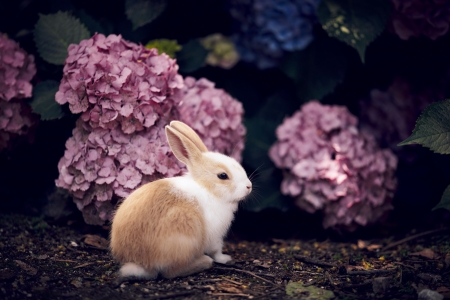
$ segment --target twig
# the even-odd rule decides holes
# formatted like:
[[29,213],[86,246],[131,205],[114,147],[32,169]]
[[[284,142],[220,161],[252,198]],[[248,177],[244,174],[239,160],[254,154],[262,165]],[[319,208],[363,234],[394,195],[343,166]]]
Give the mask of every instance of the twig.
[[421,237],[435,233],[441,232],[442,231],[446,231],[450,229],[450,228],[439,228],[441,229],[437,229],[428,231],[413,235],[408,237],[392,243],[388,245],[381,249],[381,252],[385,251],[389,249],[399,245],[410,241]]
[[308,282],[303,284],[304,287],[307,287],[312,285],[316,283],[317,281],[313,279],[314,280],[312,280]]
[[77,249],[75,249],[69,246],[67,246],[66,249],[74,252],[84,254],[88,254],[88,252],[79,250]]
[[334,282],[333,281],[333,280],[329,272],[326,271],[325,274],[325,276],[328,280],[332,286],[334,286],[338,284]]
[[271,278],[277,277],[273,274],[268,273],[260,272],[257,274],[268,277],[273,277]]
[[414,270],[415,270],[417,269],[409,265],[399,262],[395,262],[393,263],[399,265],[410,268]]
[[307,263],[325,267],[339,267],[335,264],[326,262],[311,258],[304,256],[298,255],[294,255],[294,258],[305,263]]
[[347,275],[374,275],[391,273],[397,270],[395,269],[391,269],[387,270],[383,269],[378,269],[376,270],[365,270],[349,271],[348,270]]
[[373,281],[371,280],[367,280],[361,283],[354,284],[343,286],[343,288],[356,288],[365,286],[371,283]]
[[216,266],[215,268],[217,269],[226,270],[230,270],[238,272],[242,272],[250,275],[261,280],[279,288],[284,288],[279,286],[276,284],[262,277],[261,277],[250,271],[233,268],[229,268],[219,267]]
[[242,297],[246,297],[250,299],[254,298],[253,297],[252,295],[239,293],[213,293],[210,295],[217,296],[229,296]]
[[[212,279],[199,279],[198,282],[215,282],[222,281],[222,279],[216,278]],[[195,281],[193,280],[189,280],[190,283],[195,283]]]
[[85,263],[74,267],[73,268],[75,269],[84,267],[93,264],[90,262]]
[[228,279],[224,277],[221,278],[221,279],[237,285],[242,285],[244,284],[230,279]]
[[52,258],[50,259],[58,262],[65,262],[76,263],[78,262],[73,260],[59,259]]
[[147,298],[149,299],[168,299],[172,298],[185,296],[190,295],[196,292],[197,291],[190,290],[192,291],[186,291],[174,293],[164,294],[166,295],[160,295]]

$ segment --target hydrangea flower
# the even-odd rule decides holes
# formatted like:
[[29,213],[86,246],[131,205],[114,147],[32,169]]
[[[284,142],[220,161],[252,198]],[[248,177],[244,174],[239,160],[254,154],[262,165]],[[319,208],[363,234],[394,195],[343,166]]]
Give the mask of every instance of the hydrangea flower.
[[101,225],[112,217],[113,209],[117,201],[127,196],[140,185],[164,177],[170,177],[181,174],[184,167],[173,155],[166,141],[164,127],[167,123],[161,118],[153,126],[131,134],[124,134],[120,128],[107,129],[99,127],[93,128],[81,118],[77,121],[72,137],[67,140],[65,153],[58,163],[59,177],[56,181],[57,186],[67,189],[72,195],[77,206],[83,213],[86,223]]
[[31,108],[17,99],[7,101],[0,99],[0,152],[4,149],[9,147],[12,140],[16,137],[21,136],[25,136],[29,133],[29,129],[37,122],[36,118],[32,115]]
[[409,137],[415,126],[416,120],[424,109],[433,102],[442,100],[444,97],[438,88],[414,88],[405,80],[399,77],[394,79],[392,83],[385,91],[378,89],[374,89],[370,91],[369,98],[360,100],[360,118],[361,128],[368,132],[374,136],[379,145],[390,148],[401,159],[405,161],[414,161],[416,152],[416,147],[399,147],[397,144]]
[[206,58],[206,63],[212,66],[218,66],[225,69],[230,69],[235,66],[239,59],[239,55],[235,48],[234,44],[229,38],[222,35],[222,34],[217,33],[208,36],[200,40],[203,47],[209,51],[208,55]]
[[269,155],[277,167],[284,169],[284,177],[281,188],[282,193],[294,197],[296,205],[311,213],[321,211],[323,215],[323,227],[341,230],[354,230],[359,226],[364,226],[376,222],[392,208],[391,202],[396,186],[396,180],[394,176],[397,164],[397,159],[390,150],[379,150],[373,137],[366,133],[358,130],[356,117],[350,114],[345,107],[323,105],[315,101],[311,101],[305,105],[291,117],[286,119],[277,129],[276,133],[278,141],[269,149]]
[[241,161],[241,155],[244,148],[244,138],[246,130],[242,123],[243,109],[241,102],[234,99],[222,89],[216,89],[214,83],[204,78],[197,80],[192,77],[187,77],[184,82],[185,86],[179,94],[180,100],[179,113],[180,111],[180,119],[187,124],[197,132],[209,150],[219,152],[234,157],[236,160]]
[[316,19],[316,8],[321,0],[282,0],[278,1],[264,0],[232,0],[231,3],[230,13],[236,24],[237,32],[234,39],[242,60],[256,64],[258,68],[263,69],[277,66],[280,59],[283,55],[285,51],[290,51],[301,50],[307,47],[313,39],[313,25]]
[[106,37],[101,34],[95,34],[92,38],[82,41],[78,44],[71,44],[68,49],[68,56],[65,62],[63,77],[55,97],[57,102],[61,104],[69,103],[70,110],[74,113],[82,113],[81,118],[93,127],[113,129],[119,126],[124,133],[131,133],[143,130],[152,126],[162,117],[169,114],[176,104],[175,100],[172,96],[178,89],[183,87],[182,77],[178,73],[178,66],[175,60],[164,54],[158,55],[157,49],[147,49],[141,45],[125,41],[120,35],[110,35]]
[[448,32],[450,24],[450,2],[446,0],[433,0],[429,1],[415,0],[392,0],[394,8],[391,21],[391,28],[401,39],[406,40],[412,37],[426,36],[433,40],[444,35]]
[[30,82],[36,73],[36,68],[34,62],[34,56],[26,53],[15,41],[8,39],[5,35],[0,32],[0,99],[8,101],[14,98],[18,99],[31,97],[32,90],[32,86]]

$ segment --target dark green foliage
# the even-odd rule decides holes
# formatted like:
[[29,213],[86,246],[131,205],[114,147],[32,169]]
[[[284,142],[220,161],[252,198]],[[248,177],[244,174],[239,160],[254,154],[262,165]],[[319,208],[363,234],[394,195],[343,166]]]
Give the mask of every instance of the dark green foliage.
[[83,24],[76,18],[65,12],[57,12],[59,13],[46,15],[40,14],[34,30],[34,37],[37,49],[41,57],[48,62],[57,65],[63,65],[68,53],[67,50],[69,45],[73,43],[79,43],[81,40],[90,38],[91,34]]
[[335,37],[353,47],[357,50],[363,63],[365,59],[365,49],[385,28],[390,15],[390,2],[387,0],[366,0],[362,1],[346,0],[322,0],[318,8],[318,17],[323,27],[329,35]]
[[286,92],[278,92],[268,98],[266,102],[259,110],[256,115],[246,121],[247,135],[246,146],[244,150],[244,162],[250,166],[256,172],[255,183],[256,199],[248,201],[245,207],[252,211],[259,211],[265,208],[274,207],[283,210],[287,210],[291,205],[291,200],[281,194],[280,188],[282,177],[281,171],[277,169],[269,157],[268,154],[270,148],[276,140],[276,127],[296,108],[292,107],[292,103],[284,100],[289,97]]
[[143,26],[151,22],[157,18],[165,9],[167,5],[168,1],[166,0],[125,0],[125,12],[128,19],[132,22],[133,26],[133,30]]
[[325,96],[333,91],[344,79],[352,52],[350,47],[339,41],[333,38],[324,37],[314,40],[305,50],[293,52],[286,57],[281,66],[286,75],[292,79],[296,85],[298,97],[303,101],[315,99],[320,100]]
[[200,42],[194,39],[195,40],[191,40],[182,46],[181,50],[177,54],[177,62],[180,68],[180,72],[187,73],[193,72],[197,70],[203,66],[206,57],[208,52],[200,43]]
[[401,146],[411,144],[419,144],[430,149],[435,152],[442,154],[450,154],[450,100],[444,100],[446,101],[437,102],[428,106],[417,120],[416,125],[410,137],[397,145]]
[[30,104],[34,112],[40,115],[42,120],[48,120],[59,119],[64,116],[60,103],[59,105],[55,100],[55,95],[59,87],[59,83],[55,81],[51,80],[47,80],[39,83],[34,87],[33,94],[33,98]]
[[433,209],[434,210],[441,208],[443,208],[450,211],[450,184],[445,190],[440,201]]

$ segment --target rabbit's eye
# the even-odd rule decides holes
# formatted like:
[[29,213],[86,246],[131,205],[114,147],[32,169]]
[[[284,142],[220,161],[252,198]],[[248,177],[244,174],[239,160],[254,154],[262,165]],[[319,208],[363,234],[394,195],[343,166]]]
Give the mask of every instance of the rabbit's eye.
[[217,175],[218,178],[222,180],[224,180],[228,179],[228,175],[225,173],[221,173]]

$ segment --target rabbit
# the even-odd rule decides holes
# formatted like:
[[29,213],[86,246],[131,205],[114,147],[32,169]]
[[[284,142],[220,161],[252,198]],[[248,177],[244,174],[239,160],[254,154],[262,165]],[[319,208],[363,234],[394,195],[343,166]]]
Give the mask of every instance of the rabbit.
[[242,166],[232,158],[216,152],[210,152],[196,133],[187,125],[179,121],[173,121],[164,128],[168,142],[176,158],[187,166],[188,172],[181,176],[156,180],[140,187],[131,193],[119,206],[113,217],[110,236],[110,247],[112,255],[122,265],[119,272],[119,278],[131,277],[145,279],[155,279],[160,275],[166,278],[182,277],[211,268],[213,261],[224,264],[232,262],[231,256],[222,253],[223,240],[234,218],[239,202],[247,197],[252,192],[252,184]]

